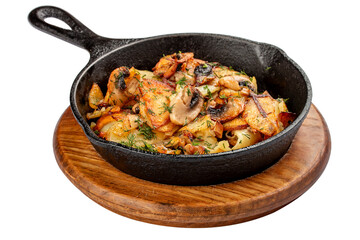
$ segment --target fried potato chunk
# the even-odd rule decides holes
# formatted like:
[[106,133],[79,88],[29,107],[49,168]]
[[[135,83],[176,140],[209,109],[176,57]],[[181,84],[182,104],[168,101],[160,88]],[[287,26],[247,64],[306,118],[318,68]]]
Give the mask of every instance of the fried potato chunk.
[[102,92],[98,84],[97,83],[93,83],[92,87],[89,93],[88,102],[89,100],[89,106],[94,109],[97,109],[99,104],[103,99],[104,97]]
[[144,118],[149,120],[148,124],[157,129],[161,127],[170,122],[170,116],[171,106],[169,106],[170,100],[169,98],[173,89],[165,83],[158,81],[150,79],[141,79],[140,82],[140,93],[141,91],[140,105],[144,104],[145,108],[142,112],[140,108],[140,114],[142,114]]
[[223,129],[224,131],[228,131],[239,130],[247,128],[248,126],[247,122],[242,118],[240,117],[224,123],[223,125]]
[[232,150],[234,150],[246,147],[253,145],[258,142],[261,141],[261,136],[259,132],[255,131],[251,131],[248,129],[242,129],[240,130],[235,130],[233,131],[233,135],[236,136],[235,140],[236,140],[233,144]]
[[[258,102],[257,104],[254,99],[250,98],[245,106],[245,108],[242,116],[249,125],[251,127],[267,136],[272,136],[280,132],[278,121],[278,115],[277,117],[278,111],[278,105],[277,101],[273,99],[269,96],[266,97],[256,98]],[[264,115],[265,112],[265,117]]]

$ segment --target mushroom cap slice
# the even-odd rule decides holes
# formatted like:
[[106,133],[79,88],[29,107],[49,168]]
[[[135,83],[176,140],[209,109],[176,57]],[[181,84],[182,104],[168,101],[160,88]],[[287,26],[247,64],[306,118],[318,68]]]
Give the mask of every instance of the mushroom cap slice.
[[139,94],[138,86],[138,82],[140,77],[136,69],[134,68],[129,69],[125,67],[119,67],[114,70],[110,75],[107,86],[107,91],[104,99],[104,103],[121,107],[126,103],[131,100],[137,95]]
[[155,75],[166,78],[167,79],[171,77],[176,71],[179,63],[183,63],[190,59],[192,59],[194,55],[193,53],[176,53],[162,57],[152,70],[153,70]]
[[233,90],[240,90],[244,87],[248,87],[250,89],[254,92],[257,92],[257,82],[255,77],[250,77],[243,72],[239,72],[232,69],[228,67],[222,66],[217,66],[213,68],[213,70],[214,74],[220,79],[219,83],[220,85]]
[[172,123],[179,125],[185,125],[195,119],[201,111],[204,101],[199,91],[191,86],[187,86],[183,88],[179,87],[176,96],[171,99],[170,105],[172,108],[170,115],[170,119]]
[[244,109],[246,98],[239,93],[241,92],[228,89],[225,89],[221,91],[220,90],[219,95],[223,98],[219,100],[223,100],[224,104],[219,104],[215,100],[211,101],[207,110],[208,114],[210,115],[211,119],[218,121],[222,123],[229,121],[237,117]]
[[195,88],[198,89],[204,98],[205,97],[211,98],[212,94],[213,94],[219,91],[220,89],[220,87],[212,85],[201,85],[203,86],[199,86]]
[[173,75],[176,71],[178,63],[177,64],[177,59],[173,56],[175,55],[167,55],[160,59],[159,61],[152,70],[153,70],[154,74],[158,76],[162,76],[166,78],[168,78]]
[[212,65],[205,63],[197,66],[196,67],[194,71],[194,73],[196,77],[196,84],[198,85],[202,85],[207,82],[212,80],[215,79],[215,76],[212,71]]

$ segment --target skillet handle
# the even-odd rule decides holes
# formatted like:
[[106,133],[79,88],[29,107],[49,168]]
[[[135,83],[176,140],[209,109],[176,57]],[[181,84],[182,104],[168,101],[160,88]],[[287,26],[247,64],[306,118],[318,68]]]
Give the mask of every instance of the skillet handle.
[[[82,48],[88,50],[90,54],[90,59],[94,59],[116,48],[138,40],[139,39],[112,39],[103,37],[98,35],[93,32],[69,13],[59,8],[51,6],[44,6],[33,9],[29,14],[28,19],[32,26],[39,30],[56,37]],[[45,22],[45,19],[50,17],[58,19],[66,23],[72,30],[65,29]]]

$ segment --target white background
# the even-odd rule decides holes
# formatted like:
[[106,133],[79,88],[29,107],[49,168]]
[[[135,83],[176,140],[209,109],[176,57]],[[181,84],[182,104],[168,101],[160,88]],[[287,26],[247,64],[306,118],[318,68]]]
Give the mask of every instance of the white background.
[[[0,239],[122,239],[167,239],[319,239],[359,239],[359,169],[360,165],[358,140],[359,132],[359,107],[360,65],[359,8],[354,1],[194,1],[120,1],[99,1],[95,4],[88,1],[24,1],[2,1],[0,18],[1,48],[0,54],[1,66],[1,129],[0,208]],[[72,81],[88,60],[89,54],[84,50],[36,30],[27,22],[27,15],[32,9],[42,5],[53,5],[65,9],[99,35],[116,38],[134,38],[181,32],[206,32],[232,35],[279,46],[305,70],[313,86],[313,101],[327,121],[332,137],[332,150],[330,160],[323,174],[313,187],[297,200],[284,208],[268,216],[248,222],[231,226],[202,229],[190,229],[167,227],[144,223],[126,218],[104,209],[81,193],[63,174],[57,165],[53,152],[52,143],[53,132],[58,119],[69,104],[69,94]]]

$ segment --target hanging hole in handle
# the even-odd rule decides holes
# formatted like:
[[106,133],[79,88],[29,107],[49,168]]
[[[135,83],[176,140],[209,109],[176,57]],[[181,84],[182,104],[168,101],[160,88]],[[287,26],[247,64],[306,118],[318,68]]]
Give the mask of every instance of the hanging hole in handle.
[[73,16],[64,10],[53,6],[42,6],[34,9],[28,14],[28,20],[32,26],[39,30],[63,40],[80,47],[88,50],[92,59],[94,59],[99,56],[110,51],[115,48],[128,44],[128,43],[136,41],[138,39],[112,39],[99,36],[93,32]]
[[57,18],[53,17],[49,17],[44,19],[44,21],[47,23],[63,29],[68,30],[72,30],[70,26],[63,21]]
[[51,6],[44,6],[33,9],[28,16],[29,23],[39,30],[59,38],[70,43],[90,51],[90,48],[95,44],[95,40],[100,37],[94,33],[69,13],[59,8]]

